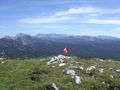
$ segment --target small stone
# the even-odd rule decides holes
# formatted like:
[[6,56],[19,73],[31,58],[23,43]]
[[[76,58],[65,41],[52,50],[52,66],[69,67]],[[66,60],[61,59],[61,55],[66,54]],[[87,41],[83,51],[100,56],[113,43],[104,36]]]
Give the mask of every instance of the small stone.
[[3,61],[1,63],[3,64],[7,62]]
[[76,84],[80,84],[81,82],[81,80],[79,76],[76,76],[74,77],[75,81]]
[[60,62],[59,67],[62,67],[66,65],[66,63],[61,63]]
[[120,72],[120,69],[117,69],[116,72]]
[[85,70],[88,72],[92,70],[97,68],[95,66],[91,66]]
[[59,88],[54,84],[56,83],[52,83],[52,89],[55,90],[59,90]]
[[73,76],[75,75],[75,71],[73,70],[67,70],[67,73],[66,74]]
[[84,67],[82,66],[80,66],[79,69],[84,70]]
[[110,75],[111,78],[113,78],[113,75]]
[[101,67],[99,70],[100,73],[103,73],[104,71],[103,67],[102,69]]

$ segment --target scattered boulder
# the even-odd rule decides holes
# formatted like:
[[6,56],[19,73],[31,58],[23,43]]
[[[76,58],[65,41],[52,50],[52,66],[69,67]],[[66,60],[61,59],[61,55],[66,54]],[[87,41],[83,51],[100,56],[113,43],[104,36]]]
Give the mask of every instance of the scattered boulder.
[[108,60],[108,62],[111,62],[113,60]]
[[66,63],[61,63],[60,62],[59,67],[62,67],[66,65]]
[[111,78],[113,78],[113,75],[110,75]]
[[74,66],[70,65],[69,68],[80,68],[78,66]]
[[55,60],[55,58],[53,56],[50,61],[47,62],[48,65],[52,64]]
[[56,60],[63,63],[65,58],[67,58],[63,55],[58,55],[57,57],[56,55]]
[[102,62],[105,60],[97,58],[95,59]]
[[59,90],[59,89],[54,82],[53,84],[52,82],[52,90]]
[[103,67],[102,69],[101,67],[99,70],[100,73],[103,73],[104,71]]
[[104,84],[105,84],[105,82],[101,82]]
[[66,74],[73,76],[75,76],[75,71],[73,70],[67,70]]
[[91,66],[85,70],[87,71],[85,72],[90,72],[92,70],[97,68],[95,66]]
[[4,58],[0,58],[0,60],[4,60]]
[[0,63],[4,64],[7,62],[3,61]]
[[56,66],[51,66],[54,68]]
[[58,61],[54,61],[54,62],[51,63],[54,64],[58,63]]
[[79,67],[80,70],[84,70],[84,67],[82,66]]
[[81,77],[80,77],[76,75],[74,70],[67,70],[67,73],[65,74],[71,75],[74,80],[76,84],[80,84],[81,82]]
[[116,72],[120,72],[120,69],[117,69]]
[[52,57],[50,61],[47,62],[48,65],[53,64],[55,64],[59,62],[63,63],[65,58],[65,56],[61,55],[56,56]]
[[76,84],[80,84],[81,82],[81,78],[79,76],[75,75],[74,78]]
[[52,62],[47,62],[47,65],[50,65],[51,63]]

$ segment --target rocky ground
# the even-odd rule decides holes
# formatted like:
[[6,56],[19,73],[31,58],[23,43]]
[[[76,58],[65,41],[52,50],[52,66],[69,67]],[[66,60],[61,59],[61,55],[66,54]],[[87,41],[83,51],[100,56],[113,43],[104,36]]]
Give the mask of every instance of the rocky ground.
[[49,57],[37,59],[21,60],[1,60],[0,67],[0,90],[120,90],[120,63],[119,61],[111,60],[105,60],[96,58],[92,59],[83,59],[76,57],[72,57],[59,55],[57,56]]

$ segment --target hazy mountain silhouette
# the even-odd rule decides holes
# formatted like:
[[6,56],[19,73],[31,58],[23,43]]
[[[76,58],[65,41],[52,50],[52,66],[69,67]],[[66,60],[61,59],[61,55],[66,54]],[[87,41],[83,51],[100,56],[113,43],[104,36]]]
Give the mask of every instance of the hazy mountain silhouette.
[[[54,34],[39,34],[35,36],[32,36],[24,34],[19,34],[14,37],[12,37],[8,36],[0,39],[0,52],[4,51],[6,55],[6,57],[13,58],[22,58],[29,57],[27,58],[35,57],[39,57],[50,56],[60,54],[62,54],[62,49],[63,51],[64,46],[66,46],[69,48],[69,52],[68,55],[76,56],[80,57],[89,58],[93,58],[114,59],[120,59],[120,38],[104,36],[90,37],[92,36],[74,36],[70,35]],[[0,54],[1,57],[3,55],[1,54]]]

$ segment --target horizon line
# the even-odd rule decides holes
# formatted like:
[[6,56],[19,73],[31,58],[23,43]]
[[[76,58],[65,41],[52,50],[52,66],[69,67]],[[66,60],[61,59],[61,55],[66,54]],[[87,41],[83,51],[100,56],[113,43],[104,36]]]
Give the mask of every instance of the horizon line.
[[72,36],[80,36],[93,37],[106,37],[119,38],[120,40],[120,37],[107,35],[86,35],[72,34],[64,34],[60,33],[62,34],[58,33],[60,34],[56,33],[39,33],[32,35],[33,34],[23,33],[18,33],[14,35],[5,35],[1,37],[0,36],[0,40],[1,38],[10,37],[16,37],[16,36],[21,34],[22,35],[36,36],[41,34],[42,35],[59,35]]

